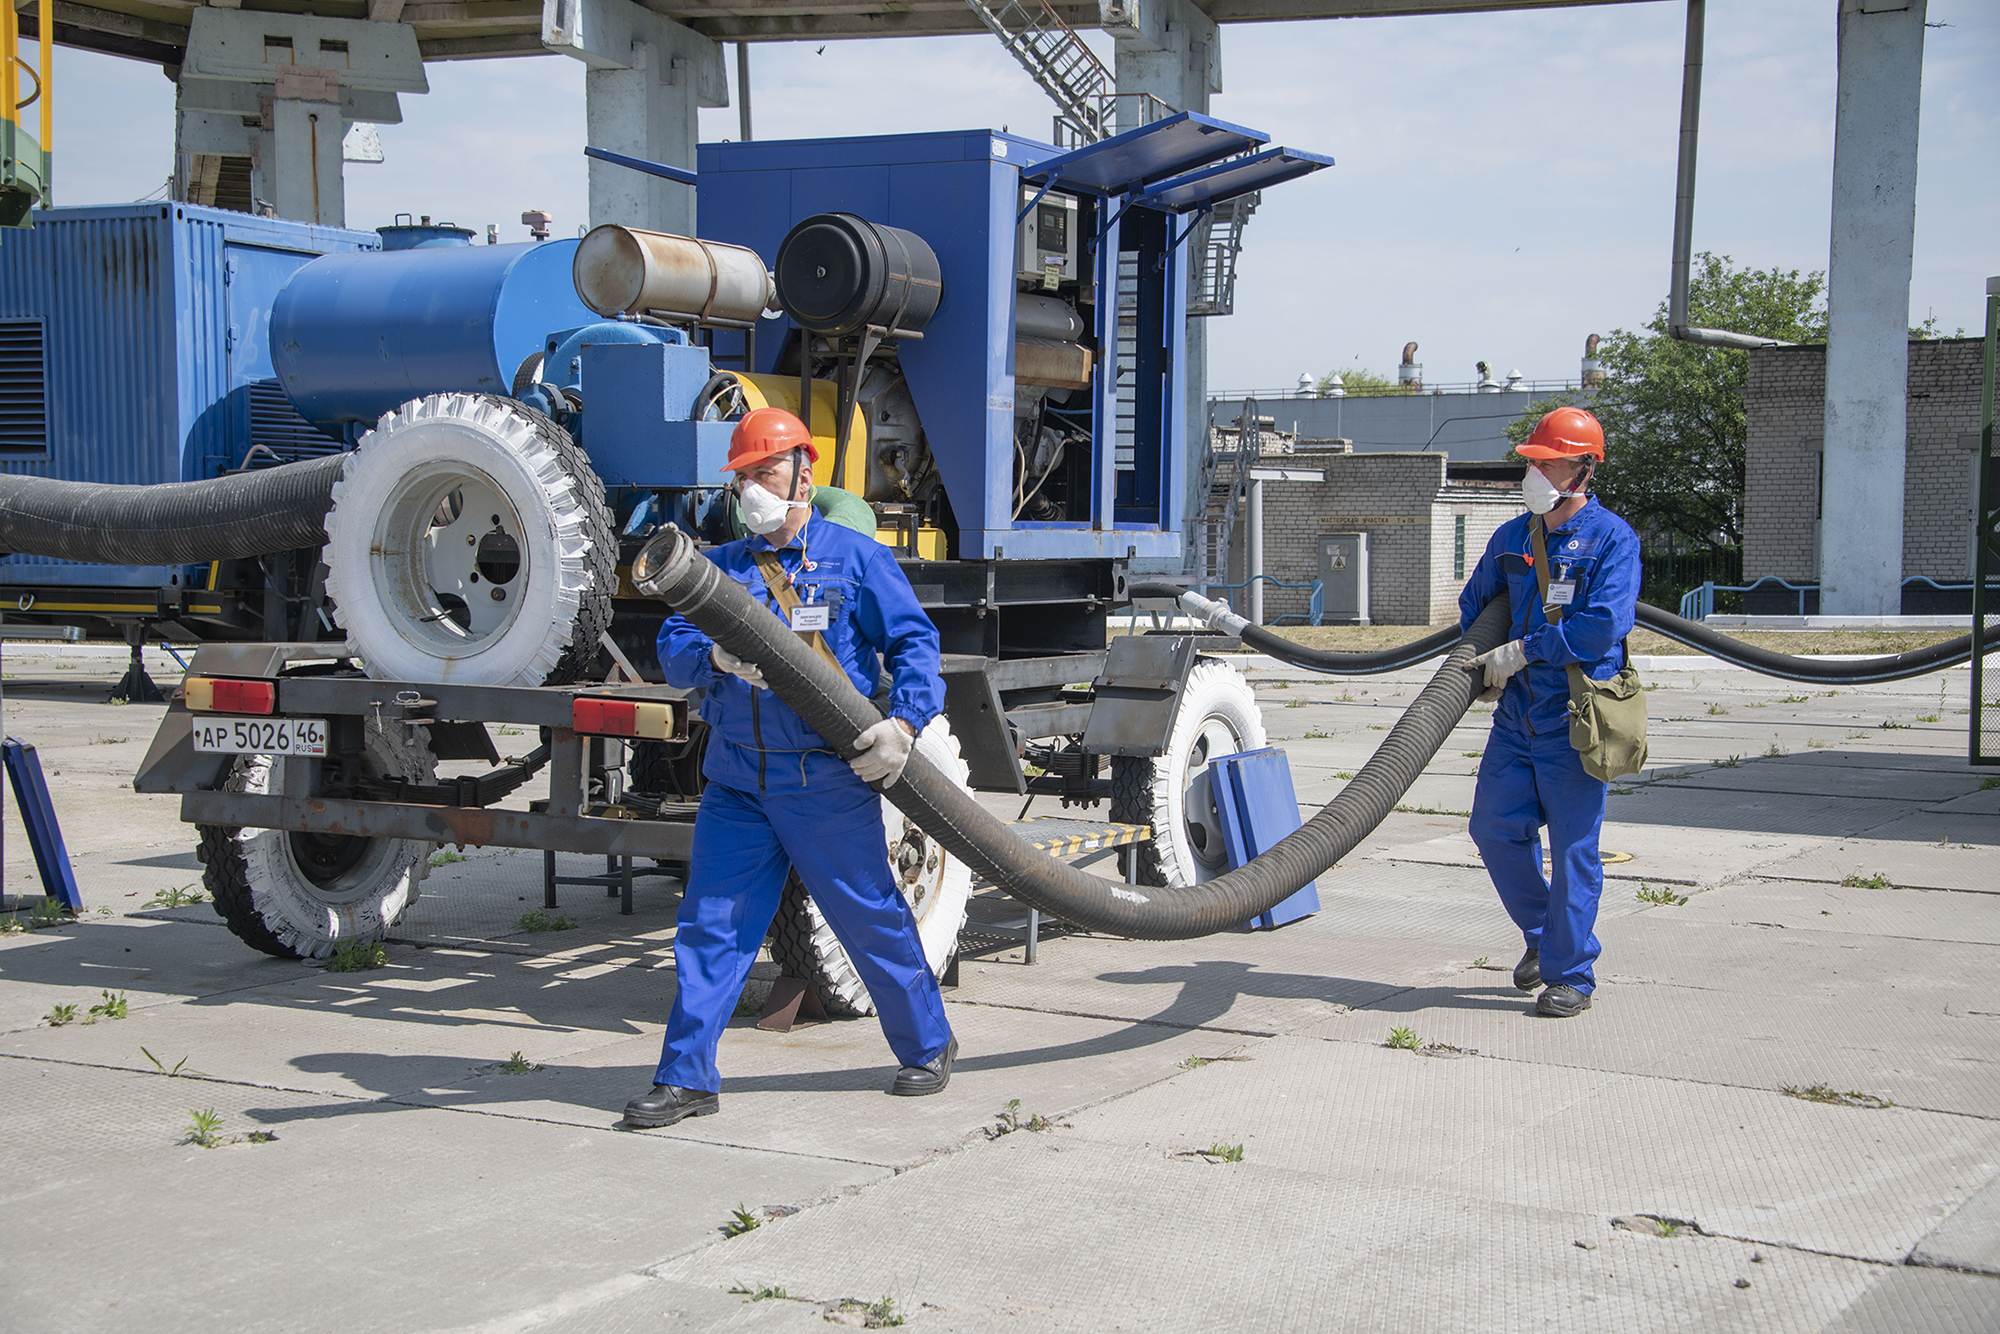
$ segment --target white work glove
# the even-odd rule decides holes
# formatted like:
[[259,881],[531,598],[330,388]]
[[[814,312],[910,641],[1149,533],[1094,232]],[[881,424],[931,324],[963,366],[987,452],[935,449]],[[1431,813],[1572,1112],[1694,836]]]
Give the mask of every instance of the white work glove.
[[885,719],[862,732],[855,741],[859,751],[848,763],[863,781],[872,784],[879,780],[884,788],[892,786],[899,780],[911,755],[915,739],[897,720]]
[[766,688],[766,681],[760,668],[735,656],[718,644],[714,644],[711,651],[711,659],[715,668],[719,671],[739,676],[752,687],[758,689]]
[[1471,665],[1483,668],[1485,688],[1476,698],[1483,702],[1492,702],[1500,697],[1508,680],[1526,666],[1525,643],[1514,639],[1474,658]]

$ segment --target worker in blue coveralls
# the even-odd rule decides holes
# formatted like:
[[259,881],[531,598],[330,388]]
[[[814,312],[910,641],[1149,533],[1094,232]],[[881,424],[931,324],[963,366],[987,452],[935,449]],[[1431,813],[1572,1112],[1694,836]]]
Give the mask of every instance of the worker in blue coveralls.
[[917,736],[942,707],[939,639],[888,546],[815,514],[810,505],[816,449],[800,418],[782,409],[760,408],[741,419],[727,461],[750,537],[711,549],[708,557],[784,620],[867,696],[877,692],[879,652],[892,672],[889,715],[860,734],[860,754],[848,762],[766,686],[759,667],[735,657],[679,615],[666,618],[657,649],[668,683],[707,690],[701,713],[711,728],[687,881],[674,946],[678,985],[654,1085],[626,1106],[626,1124],[648,1129],[719,1111],[718,1043],[777,908],[788,868],[794,868],[858,970],[900,1067],[889,1092],[910,1097],[944,1090],[958,1050],[914,918],[888,866],[880,795],[870,785],[889,787],[901,776]]
[[[1508,641],[1472,661],[1485,670],[1483,700],[1498,700],[1493,725],[1480,764],[1468,829],[1506,910],[1525,937],[1526,949],[1513,974],[1514,986],[1527,993],[1540,989],[1535,1014],[1567,1019],[1590,1009],[1599,947],[1594,931],[1603,880],[1599,841],[1609,785],[1587,774],[1569,740],[1570,665],[1597,681],[1615,676],[1625,664],[1625,640],[1634,626],[1641,571],[1639,540],[1630,526],[1586,493],[1596,464],[1605,457],[1603,428],[1590,412],[1563,406],[1545,415],[1517,452],[1529,460],[1522,493],[1530,513],[1508,521],[1494,534],[1460,596],[1462,631],[1504,587],[1510,597],[1513,633]],[[1532,525],[1544,525],[1550,621],[1535,564]],[[1543,875],[1542,829],[1549,834],[1549,875]]]

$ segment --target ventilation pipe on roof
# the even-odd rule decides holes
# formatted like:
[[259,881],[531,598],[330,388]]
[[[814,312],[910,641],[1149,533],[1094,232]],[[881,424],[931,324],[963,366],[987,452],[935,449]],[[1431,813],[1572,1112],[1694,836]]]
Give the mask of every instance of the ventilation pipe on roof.
[[1705,13],[1705,0],[1688,0],[1683,91],[1668,321],[1668,335],[1675,339],[1708,346],[1747,348],[1787,346],[1782,340],[1688,325],[1688,305]]
[[1493,375],[1488,363],[1484,361],[1478,361],[1476,367],[1479,377],[1476,387],[1476,392],[1483,393],[1499,393],[1502,387],[1500,383]]
[[1423,382],[1421,365],[1414,360],[1418,345],[1414,340],[1405,345],[1398,371],[1398,384],[1412,392],[1421,390]]
[[1606,378],[1597,354],[1600,341],[1600,336],[1594,333],[1586,337],[1584,355],[1581,362],[1581,384],[1585,387],[1594,387],[1601,386]]

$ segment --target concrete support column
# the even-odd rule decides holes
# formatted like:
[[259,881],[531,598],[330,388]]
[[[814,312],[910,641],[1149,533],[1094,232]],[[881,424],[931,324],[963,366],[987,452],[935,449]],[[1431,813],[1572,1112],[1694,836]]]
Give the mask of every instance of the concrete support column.
[[[1210,94],[1221,92],[1219,27],[1188,0],[1100,0],[1100,20],[1116,42],[1114,72],[1119,95],[1118,122],[1120,130],[1141,125],[1140,100],[1124,94],[1152,94],[1173,111],[1208,112]],[[1206,497],[1195,495],[1195,464],[1207,439],[1207,320],[1197,317],[1186,321],[1184,364],[1185,402],[1181,474],[1188,488],[1183,510],[1192,524],[1206,509]]]
[[273,104],[269,151],[262,160],[277,164],[268,197],[279,217],[306,220],[329,226],[345,226],[342,144],[345,129],[337,102],[276,98]]
[[[698,108],[728,106],[728,93],[720,44],[627,0],[544,0],[543,45],[586,63],[586,124],[591,146],[690,170],[694,170]],[[687,235],[696,233],[696,194],[692,188],[594,159],[588,165],[590,226],[613,223]]]
[[1909,287],[1911,281],[1925,0],[1840,0],[1838,82],[1828,297],[1829,319],[1824,422],[1823,531],[1829,536],[1820,549],[1821,612],[1830,615],[1895,615],[1901,611],[1906,436]]

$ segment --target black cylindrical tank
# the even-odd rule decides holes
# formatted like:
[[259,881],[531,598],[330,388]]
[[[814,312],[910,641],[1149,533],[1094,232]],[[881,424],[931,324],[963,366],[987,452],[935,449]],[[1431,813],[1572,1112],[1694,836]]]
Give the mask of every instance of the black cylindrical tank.
[[920,333],[936,310],[942,294],[940,265],[932,248],[914,232],[869,222],[856,214],[835,212],[810,216],[794,226],[779,247],[774,270],[779,304],[798,325],[812,332],[834,336],[855,333],[872,324],[890,331],[890,336]]

